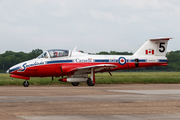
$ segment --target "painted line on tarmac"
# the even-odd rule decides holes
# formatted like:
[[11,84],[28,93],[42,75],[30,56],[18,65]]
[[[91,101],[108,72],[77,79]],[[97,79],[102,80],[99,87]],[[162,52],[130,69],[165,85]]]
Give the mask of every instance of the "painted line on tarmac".
[[[126,95],[78,95],[60,96],[0,96],[0,103],[20,103],[37,102],[59,102],[64,101],[68,102],[75,101],[137,101],[141,100],[146,101],[152,101],[156,100],[160,101],[164,100],[180,100],[180,94],[174,94],[168,95],[164,94],[158,95],[160,94],[154,95],[150,94],[128,94]],[[139,93],[141,92],[137,92],[135,93]],[[132,93],[132,91],[130,92]]]
[[173,120],[171,119],[176,120],[180,120],[180,113],[177,113],[173,114],[137,114],[133,115],[135,114],[125,115],[59,115],[43,116],[18,116],[16,117],[21,118],[27,120]]
[[128,93],[143,94],[148,94],[151,95],[149,94],[156,95],[180,95],[180,90],[109,90],[107,91],[113,92],[117,92]]

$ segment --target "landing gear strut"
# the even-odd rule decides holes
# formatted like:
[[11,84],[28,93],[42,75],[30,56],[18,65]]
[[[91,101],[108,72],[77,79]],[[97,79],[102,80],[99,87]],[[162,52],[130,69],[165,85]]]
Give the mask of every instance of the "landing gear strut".
[[23,85],[24,87],[28,87],[29,86],[29,82],[27,80],[23,82]]
[[88,86],[94,86],[95,84],[95,68],[92,68],[91,71],[91,78],[88,78],[87,82]]
[[88,78],[87,82],[88,86],[94,86],[95,85],[91,79],[92,78]]

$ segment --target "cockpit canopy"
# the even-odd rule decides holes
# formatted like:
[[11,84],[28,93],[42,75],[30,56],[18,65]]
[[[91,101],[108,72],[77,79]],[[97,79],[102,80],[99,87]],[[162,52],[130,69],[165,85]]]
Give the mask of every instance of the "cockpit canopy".
[[59,57],[63,57],[68,56],[69,51],[67,50],[48,50],[49,54],[51,58]]
[[45,52],[38,56],[38,58],[54,58],[61,57],[65,57],[69,55],[69,50],[55,49],[51,50],[49,50]]

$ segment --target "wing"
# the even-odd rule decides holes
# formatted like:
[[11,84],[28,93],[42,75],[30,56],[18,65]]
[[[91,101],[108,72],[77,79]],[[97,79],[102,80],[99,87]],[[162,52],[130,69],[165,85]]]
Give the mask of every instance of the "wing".
[[96,65],[90,66],[80,67],[74,68],[69,70],[68,72],[76,72],[74,73],[75,75],[80,74],[89,74],[90,73],[92,68],[94,68],[95,72],[95,73],[100,72],[105,72],[109,71],[113,68],[118,67],[116,65],[110,64],[99,64],[101,65]]

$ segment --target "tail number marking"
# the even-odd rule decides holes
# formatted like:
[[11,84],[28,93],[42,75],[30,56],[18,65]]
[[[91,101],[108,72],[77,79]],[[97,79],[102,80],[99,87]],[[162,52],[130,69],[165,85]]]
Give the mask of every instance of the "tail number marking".
[[164,44],[166,43],[162,42],[159,44],[159,50],[161,53],[165,51],[165,49]]

